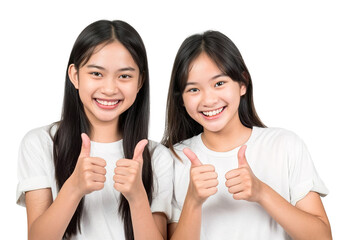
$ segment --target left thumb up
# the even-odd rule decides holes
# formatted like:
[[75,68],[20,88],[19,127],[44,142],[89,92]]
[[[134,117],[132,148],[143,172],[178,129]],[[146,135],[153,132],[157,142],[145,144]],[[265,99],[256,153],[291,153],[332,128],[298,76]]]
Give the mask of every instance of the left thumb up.
[[143,163],[143,156],[142,156],[144,149],[148,142],[148,140],[144,139],[137,143],[137,144],[134,151],[133,160],[141,163],[142,165]]
[[249,167],[249,165],[246,158],[245,153],[247,146],[248,145],[244,145],[239,149],[238,154],[238,165],[239,169],[241,167]]

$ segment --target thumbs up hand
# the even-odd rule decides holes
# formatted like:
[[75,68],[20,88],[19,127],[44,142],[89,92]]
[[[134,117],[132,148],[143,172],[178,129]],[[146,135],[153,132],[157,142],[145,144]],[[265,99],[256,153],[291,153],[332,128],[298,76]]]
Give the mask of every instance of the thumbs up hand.
[[233,198],[237,200],[245,200],[253,202],[258,202],[259,200],[262,182],[254,175],[248,163],[246,158],[245,153],[247,146],[243,145],[238,152],[238,168],[227,172],[225,176],[227,180],[225,184],[228,189],[229,193],[233,194]]
[[218,176],[213,165],[208,164],[204,166],[197,157],[195,153],[193,153],[189,148],[184,148],[183,152],[189,159],[191,163],[190,174],[190,180],[187,195],[191,196],[196,202],[196,203],[201,205],[208,197],[216,193],[217,191],[218,180],[217,179]]
[[134,152],[133,159],[121,159],[116,162],[116,166],[114,170],[114,178],[113,176],[114,184],[114,188],[123,194],[129,202],[136,199],[139,200],[140,194],[145,193],[145,189],[142,180],[142,176],[143,156],[142,156],[144,149],[148,142],[149,141],[145,139],[138,142],[136,146]]
[[95,157],[90,157],[91,144],[88,135],[82,132],[81,136],[82,140],[82,144],[81,149],[77,163],[74,170],[72,174],[69,178],[75,187],[75,189],[78,193],[79,197],[83,197],[85,195],[97,190],[101,190],[104,186],[106,170],[105,167],[107,162],[103,159]]

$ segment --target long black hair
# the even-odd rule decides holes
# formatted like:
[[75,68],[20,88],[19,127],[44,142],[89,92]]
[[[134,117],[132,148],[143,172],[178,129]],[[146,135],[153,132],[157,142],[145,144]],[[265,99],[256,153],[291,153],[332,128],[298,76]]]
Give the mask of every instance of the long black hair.
[[[114,21],[100,20],[89,25],[82,31],[76,40],[72,49],[67,67],[65,82],[64,99],[61,119],[57,124],[58,128],[53,138],[53,150],[55,169],[55,176],[59,190],[65,182],[72,174],[76,165],[82,144],[81,133],[90,133],[91,127],[90,123],[84,111],[83,104],[80,99],[78,90],[74,86],[68,76],[68,67],[73,63],[77,70],[87,63],[97,46],[101,44],[107,44],[116,41],[120,42],[130,53],[138,67],[140,72],[140,88],[135,101],[131,107],[119,116],[119,123],[118,130],[122,134],[123,140],[124,158],[132,159],[136,144],[142,139],[147,139],[148,135],[149,113],[149,77],[147,56],[144,44],[140,36],[134,28],[127,23],[122,21]],[[142,179],[148,198],[150,205],[152,200],[153,184],[153,179],[151,161],[151,156],[146,147],[143,153],[143,158]],[[123,220],[126,239],[130,240],[134,239],[129,203],[122,194],[118,211]],[[77,233],[77,231],[81,232],[80,225],[80,221],[83,209],[84,197],[80,202],[65,232],[64,237],[68,238]]]
[[173,145],[203,132],[203,127],[189,116],[183,104],[182,94],[185,89],[190,69],[190,65],[200,54],[204,52],[214,61],[221,71],[227,75],[233,80],[246,86],[246,93],[241,97],[238,111],[240,120],[243,125],[250,128],[254,126],[265,127],[258,116],[254,107],[252,82],[251,77],[244,61],[238,49],[232,41],[226,36],[220,32],[216,31],[207,31],[202,34],[196,34],[185,39],[178,51],[175,59],[172,71],[167,101],[166,124],[164,135],[162,143],[171,149],[174,154],[178,157],[173,149]]

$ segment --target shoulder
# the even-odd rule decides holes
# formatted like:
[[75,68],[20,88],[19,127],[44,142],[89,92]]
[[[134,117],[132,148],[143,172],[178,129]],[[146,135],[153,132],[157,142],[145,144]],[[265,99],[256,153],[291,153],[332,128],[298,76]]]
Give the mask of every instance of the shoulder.
[[298,143],[302,142],[301,138],[298,135],[291,131],[283,128],[279,128],[273,127],[264,128],[254,127],[254,141],[262,141],[274,143],[281,143],[285,144]]
[[165,175],[171,175],[173,171],[173,159],[171,154],[169,150],[163,145],[159,143],[150,140],[149,143],[148,147],[150,151],[151,155],[151,160],[153,171],[154,171],[156,175],[160,176]]
[[181,142],[174,145],[173,147],[176,152],[182,153],[183,149],[186,148],[196,149],[199,145],[199,141],[201,140],[201,134],[194,136],[188,139],[186,139],[182,141]]
[[252,141],[247,145],[251,145],[252,151],[262,151],[262,149],[266,149],[270,153],[275,153],[281,156],[288,156],[294,158],[304,152],[307,151],[307,147],[301,138],[297,134],[292,131],[286,129],[280,128],[254,128],[253,137]]
[[164,159],[168,159],[168,160],[172,159],[172,157],[168,149],[163,145],[157,142],[150,140],[149,139],[148,148],[151,154],[153,162],[154,161],[156,161],[162,158]]
[[53,125],[49,125],[33,129],[26,133],[23,138],[21,142],[21,146],[23,147],[28,146],[37,146],[48,145],[52,145],[53,142],[52,139],[56,131],[57,127],[55,124],[51,124]]
[[200,146],[201,138],[201,134],[200,134],[184,140],[174,145],[173,148],[175,155],[172,150],[173,149],[169,149],[170,153],[174,160],[176,170],[179,167],[183,168],[188,166],[189,165],[189,161],[187,157],[185,155],[183,151],[184,148],[188,148],[192,150],[198,157],[199,155]]

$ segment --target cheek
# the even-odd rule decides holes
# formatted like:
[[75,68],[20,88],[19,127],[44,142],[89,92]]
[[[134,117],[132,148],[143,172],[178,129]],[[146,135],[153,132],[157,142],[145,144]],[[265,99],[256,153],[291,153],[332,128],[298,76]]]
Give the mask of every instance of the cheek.
[[131,101],[134,102],[139,91],[138,88],[138,82],[131,82],[126,84],[122,87],[122,91],[126,98]]
[[92,81],[83,80],[79,82],[79,95],[82,101],[86,100],[87,98],[92,97],[92,92],[97,88],[94,83],[93,85],[91,82]]
[[228,90],[224,93],[222,93],[222,95],[229,103],[233,104],[237,105],[236,104],[240,102],[241,95],[241,91],[240,88],[229,88],[231,89],[226,89]]
[[192,97],[186,96],[183,95],[183,98],[184,106],[186,110],[189,115],[197,114],[198,112],[197,108],[198,104],[197,98],[196,97]]
[[237,92],[231,92],[227,97],[227,102],[229,103],[229,107],[230,111],[237,111],[239,107],[241,97],[239,93]]

